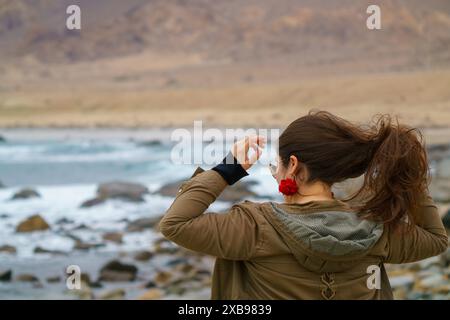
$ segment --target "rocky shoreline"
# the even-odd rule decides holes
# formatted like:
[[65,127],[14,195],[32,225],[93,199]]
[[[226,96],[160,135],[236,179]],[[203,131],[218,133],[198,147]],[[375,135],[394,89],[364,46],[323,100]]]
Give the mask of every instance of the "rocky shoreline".
[[[158,230],[158,223],[162,214],[131,219],[123,219],[119,228],[112,228],[106,231],[87,224],[74,223],[68,216],[52,222],[47,221],[45,212],[37,212],[13,225],[16,234],[35,237],[48,233],[56,234],[72,242],[71,250],[64,251],[36,244],[33,249],[33,260],[19,257],[17,248],[14,243],[0,243],[0,298],[73,299],[209,299],[213,258],[183,249],[164,239]],[[450,299],[450,249],[445,254],[412,264],[396,265],[386,265],[396,299]],[[150,194],[168,198],[172,198],[176,193],[181,181],[167,183],[156,190],[150,190],[144,185],[123,181],[110,181],[98,185],[94,195],[79,203],[80,210],[95,210],[96,207],[116,201],[138,204],[146,201],[146,196]],[[429,159],[433,175],[430,191],[438,206],[446,227],[450,230],[450,144],[429,146]],[[248,198],[264,201],[272,199],[255,194],[254,181],[245,181],[226,190],[219,200],[229,204]],[[65,271],[68,265],[79,265],[82,272],[82,283],[80,291],[67,289],[66,282],[70,275]],[[13,193],[4,201],[17,202],[41,198],[41,189],[23,188]],[[125,238],[136,235],[144,236],[146,245],[138,250],[122,247]],[[77,232],[85,230],[98,236],[85,238],[79,236]],[[9,218],[9,213],[0,212],[0,223]]]
[[[4,299],[6,294],[2,294],[1,286],[9,285],[11,287],[28,285],[28,291],[58,288],[54,294],[59,298],[72,299],[177,299],[183,298],[200,299],[209,299],[213,258],[183,249],[164,239],[157,229],[161,216],[157,216],[124,221],[123,230],[101,233],[101,242],[87,242],[74,235],[74,231],[82,229],[93,229],[86,225],[74,225],[70,219],[62,218],[52,225],[40,214],[35,214],[19,222],[15,227],[15,233],[36,234],[44,232],[57,233],[73,240],[73,249],[67,252],[36,246],[33,252],[44,259],[58,259],[59,269],[44,276],[34,272],[17,270],[13,268],[5,268],[5,263],[0,270],[0,294]],[[145,201],[143,197],[150,192],[145,186],[135,183],[115,181],[99,185],[95,197],[80,203],[80,208],[91,208],[105,203],[110,200],[123,201],[135,203]],[[70,290],[66,288],[66,282],[70,274],[65,273],[66,267],[87,259],[91,260],[89,265],[93,265],[89,272],[82,272],[82,284],[80,290]],[[155,236],[146,249],[135,251],[125,251],[120,249],[124,235],[149,232]],[[237,184],[225,192],[221,201],[237,202],[248,196],[258,197],[249,189],[253,182]],[[15,192],[8,201],[18,201],[40,197],[39,190],[25,188]],[[168,197],[173,197],[182,181],[164,185],[154,193]],[[11,243],[0,244],[0,254],[4,259],[7,255],[13,261],[18,249]],[[119,250],[108,254],[108,260],[98,257],[104,255],[98,251],[110,242],[118,246]]]

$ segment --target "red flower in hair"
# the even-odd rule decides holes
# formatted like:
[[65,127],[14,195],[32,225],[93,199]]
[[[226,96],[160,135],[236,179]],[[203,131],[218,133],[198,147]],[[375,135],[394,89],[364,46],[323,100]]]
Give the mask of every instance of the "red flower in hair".
[[295,194],[298,190],[298,187],[296,183],[293,179],[292,179],[289,178],[281,180],[281,181],[279,185],[279,192],[280,192],[285,195],[291,195]]

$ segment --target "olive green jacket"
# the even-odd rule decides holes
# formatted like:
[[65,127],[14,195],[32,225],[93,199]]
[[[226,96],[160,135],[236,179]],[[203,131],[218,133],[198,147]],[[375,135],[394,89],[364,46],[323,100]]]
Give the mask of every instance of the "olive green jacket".
[[200,167],[191,179],[182,184],[174,201],[160,223],[160,230],[166,238],[186,248],[216,257],[212,283],[212,299],[392,299],[392,293],[383,263],[403,263],[416,261],[437,255],[448,247],[447,234],[432,199],[426,194],[423,201],[423,213],[413,230],[404,231],[402,227],[395,231],[387,226],[359,218],[346,203],[338,200],[314,201],[302,204],[283,204],[272,202],[257,203],[248,201],[233,205],[226,213],[204,213],[228,185],[218,172],[211,170],[203,171]]

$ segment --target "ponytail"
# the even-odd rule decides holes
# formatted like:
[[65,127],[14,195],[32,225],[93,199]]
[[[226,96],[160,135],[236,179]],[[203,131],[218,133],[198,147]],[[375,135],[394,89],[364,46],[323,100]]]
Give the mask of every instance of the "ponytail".
[[384,115],[379,117],[372,129],[372,135],[369,140],[370,148],[370,157],[364,179],[363,185],[359,192],[365,192],[368,196],[359,211],[365,218],[373,219],[396,226],[399,222],[404,221],[412,226],[419,208],[420,202],[428,188],[429,174],[427,156],[421,133],[416,129],[399,124],[397,119],[394,124],[390,116]]
[[418,130],[400,124],[387,115],[378,116],[370,126],[359,126],[326,111],[311,111],[306,115],[293,121],[279,137],[279,155],[283,165],[287,166],[292,155],[305,165],[309,174],[307,182],[320,181],[331,186],[336,183],[365,175],[362,186],[356,194],[344,200],[364,217],[385,223],[395,225],[404,220],[412,225],[419,208],[420,202],[427,191],[429,176],[427,157],[421,134]]

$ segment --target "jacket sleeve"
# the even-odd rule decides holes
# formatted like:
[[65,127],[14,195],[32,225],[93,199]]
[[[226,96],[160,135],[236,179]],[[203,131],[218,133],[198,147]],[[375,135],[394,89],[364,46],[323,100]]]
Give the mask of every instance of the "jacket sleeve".
[[262,244],[262,236],[261,227],[256,221],[245,203],[234,205],[225,213],[203,213],[212,204],[229,183],[215,170],[207,170],[196,175],[186,182],[182,184],[174,201],[160,222],[160,230],[166,238],[188,249],[218,257],[231,260],[245,260],[251,258]]
[[440,254],[446,250],[448,246],[448,237],[445,228],[439,215],[438,210],[431,197],[427,195],[422,199],[422,209],[417,218],[416,224],[411,230],[407,229],[406,223],[395,229],[388,229],[388,255],[385,262],[392,263],[405,263],[417,261]]

